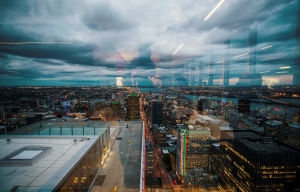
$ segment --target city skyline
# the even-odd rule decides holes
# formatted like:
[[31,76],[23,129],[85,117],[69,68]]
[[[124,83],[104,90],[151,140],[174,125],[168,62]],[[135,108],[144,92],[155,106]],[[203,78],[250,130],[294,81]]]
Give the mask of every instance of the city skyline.
[[[227,190],[246,191],[258,191],[299,190],[300,116],[299,110],[300,104],[298,86],[257,87],[223,87],[219,86],[195,88],[190,86],[184,87],[142,87],[138,89],[131,87],[108,87],[102,86],[80,87],[67,86],[53,87],[35,87],[1,87],[0,110],[0,134],[4,145],[0,148],[3,152],[1,162],[4,181],[2,185],[7,189],[31,190],[60,189],[91,191],[184,191],[223,191]],[[72,155],[53,155],[62,143],[67,151],[77,152]],[[86,140],[91,148],[87,154],[78,149]],[[41,147],[27,146],[31,143],[55,151],[39,155]],[[48,161],[54,162],[53,167],[59,160],[61,167],[48,172],[51,168]],[[55,138],[66,143],[55,142]],[[34,174],[38,171],[48,174]],[[26,163],[33,163],[29,168]],[[30,177],[31,169],[34,177]],[[75,156],[79,163],[74,161]]]

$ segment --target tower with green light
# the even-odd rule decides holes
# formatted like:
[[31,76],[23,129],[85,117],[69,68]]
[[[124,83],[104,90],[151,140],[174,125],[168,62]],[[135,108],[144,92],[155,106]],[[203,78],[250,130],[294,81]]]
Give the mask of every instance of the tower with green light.
[[211,138],[211,134],[209,129],[199,126],[189,126],[185,125],[178,127],[177,150],[177,163],[176,168],[177,174],[183,177],[185,177],[190,174],[188,173],[192,170],[201,168],[205,173],[209,172],[210,168],[209,164],[211,143],[216,141],[217,139]]
[[177,149],[177,174],[182,176],[186,174],[187,155],[188,149],[188,140],[189,130],[187,126],[180,126],[178,129]]

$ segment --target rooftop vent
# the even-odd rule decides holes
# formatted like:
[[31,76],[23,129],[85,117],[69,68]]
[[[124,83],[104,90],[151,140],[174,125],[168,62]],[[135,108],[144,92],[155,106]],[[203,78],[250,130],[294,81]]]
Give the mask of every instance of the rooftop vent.
[[273,139],[270,137],[262,137],[261,140],[262,143],[265,144],[273,144]]

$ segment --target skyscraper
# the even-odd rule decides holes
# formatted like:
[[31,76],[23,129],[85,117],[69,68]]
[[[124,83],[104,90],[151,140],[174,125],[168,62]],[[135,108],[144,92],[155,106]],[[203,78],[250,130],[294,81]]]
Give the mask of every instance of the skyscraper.
[[128,121],[140,119],[140,110],[139,99],[139,95],[135,94],[130,94],[132,95],[129,95],[126,102],[127,118]]
[[162,101],[155,99],[153,99],[152,102],[151,110],[152,116],[152,124],[154,124],[161,125],[163,122],[163,105]]
[[151,143],[149,138],[147,138],[146,141],[146,179],[150,181],[153,179],[154,175],[154,154],[153,147]]
[[209,165],[210,147],[212,140],[210,136],[210,130],[201,128],[196,128],[184,126],[178,129],[177,150],[177,173],[182,176],[185,176],[189,170],[194,170],[194,168],[202,168],[206,173],[209,169]]
[[203,111],[203,110],[207,108],[207,103],[205,99],[200,99],[199,101],[198,99],[197,108],[197,109],[200,113],[201,115]]

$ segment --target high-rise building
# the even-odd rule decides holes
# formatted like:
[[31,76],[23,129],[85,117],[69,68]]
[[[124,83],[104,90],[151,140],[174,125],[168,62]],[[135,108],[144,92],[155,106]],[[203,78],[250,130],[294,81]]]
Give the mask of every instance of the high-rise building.
[[250,100],[244,99],[239,99],[238,102],[238,113],[245,114],[250,114]]
[[152,124],[154,124],[161,125],[163,122],[163,104],[161,100],[153,99],[152,100],[151,112],[152,114]]
[[187,152],[188,146],[187,148],[188,142],[188,131],[189,131],[187,126],[180,126],[178,129],[177,147],[177,161],[176,170],[178,175],[185,175],[187,171],[186,168],[186,162]]
[[177,173],[182,176],[185,176],[189,171],[201,167],[206,173],[209,169],[209,165],[210,147],[212,140],[210,136],[210,132],[208,129],[187,127],[188,126],[183,126],[178,129],[177,150]]
[[151,181],[154,177],[154,152],[153,147],[151,143],[149,138],[147,138],[146,141],[146,179]]
[[197,106],[197,110],[202,114],[202,112],[205,111],[203,110],[207,108],[206,107],[205,103],[206,105],[206,100],[205,99],[202,99],[198,100]]
[[132,93],[134,94],[129,95],[126,102],[127,118],[128,121],[136,120],[140,119],[140,109],[139,100],[139,96],[140,95]]
[[300,151],[293,148],[285,144],[272,139],[271,137],[265,137],[254,131],[250,130],[232,130],[230,131],[222,131],[220,142],[219,144],[213,144],[212,151],[212,175],[218,175],[219,183],[223,183],[234,191],[252,192],[255,191],[300,191]]

